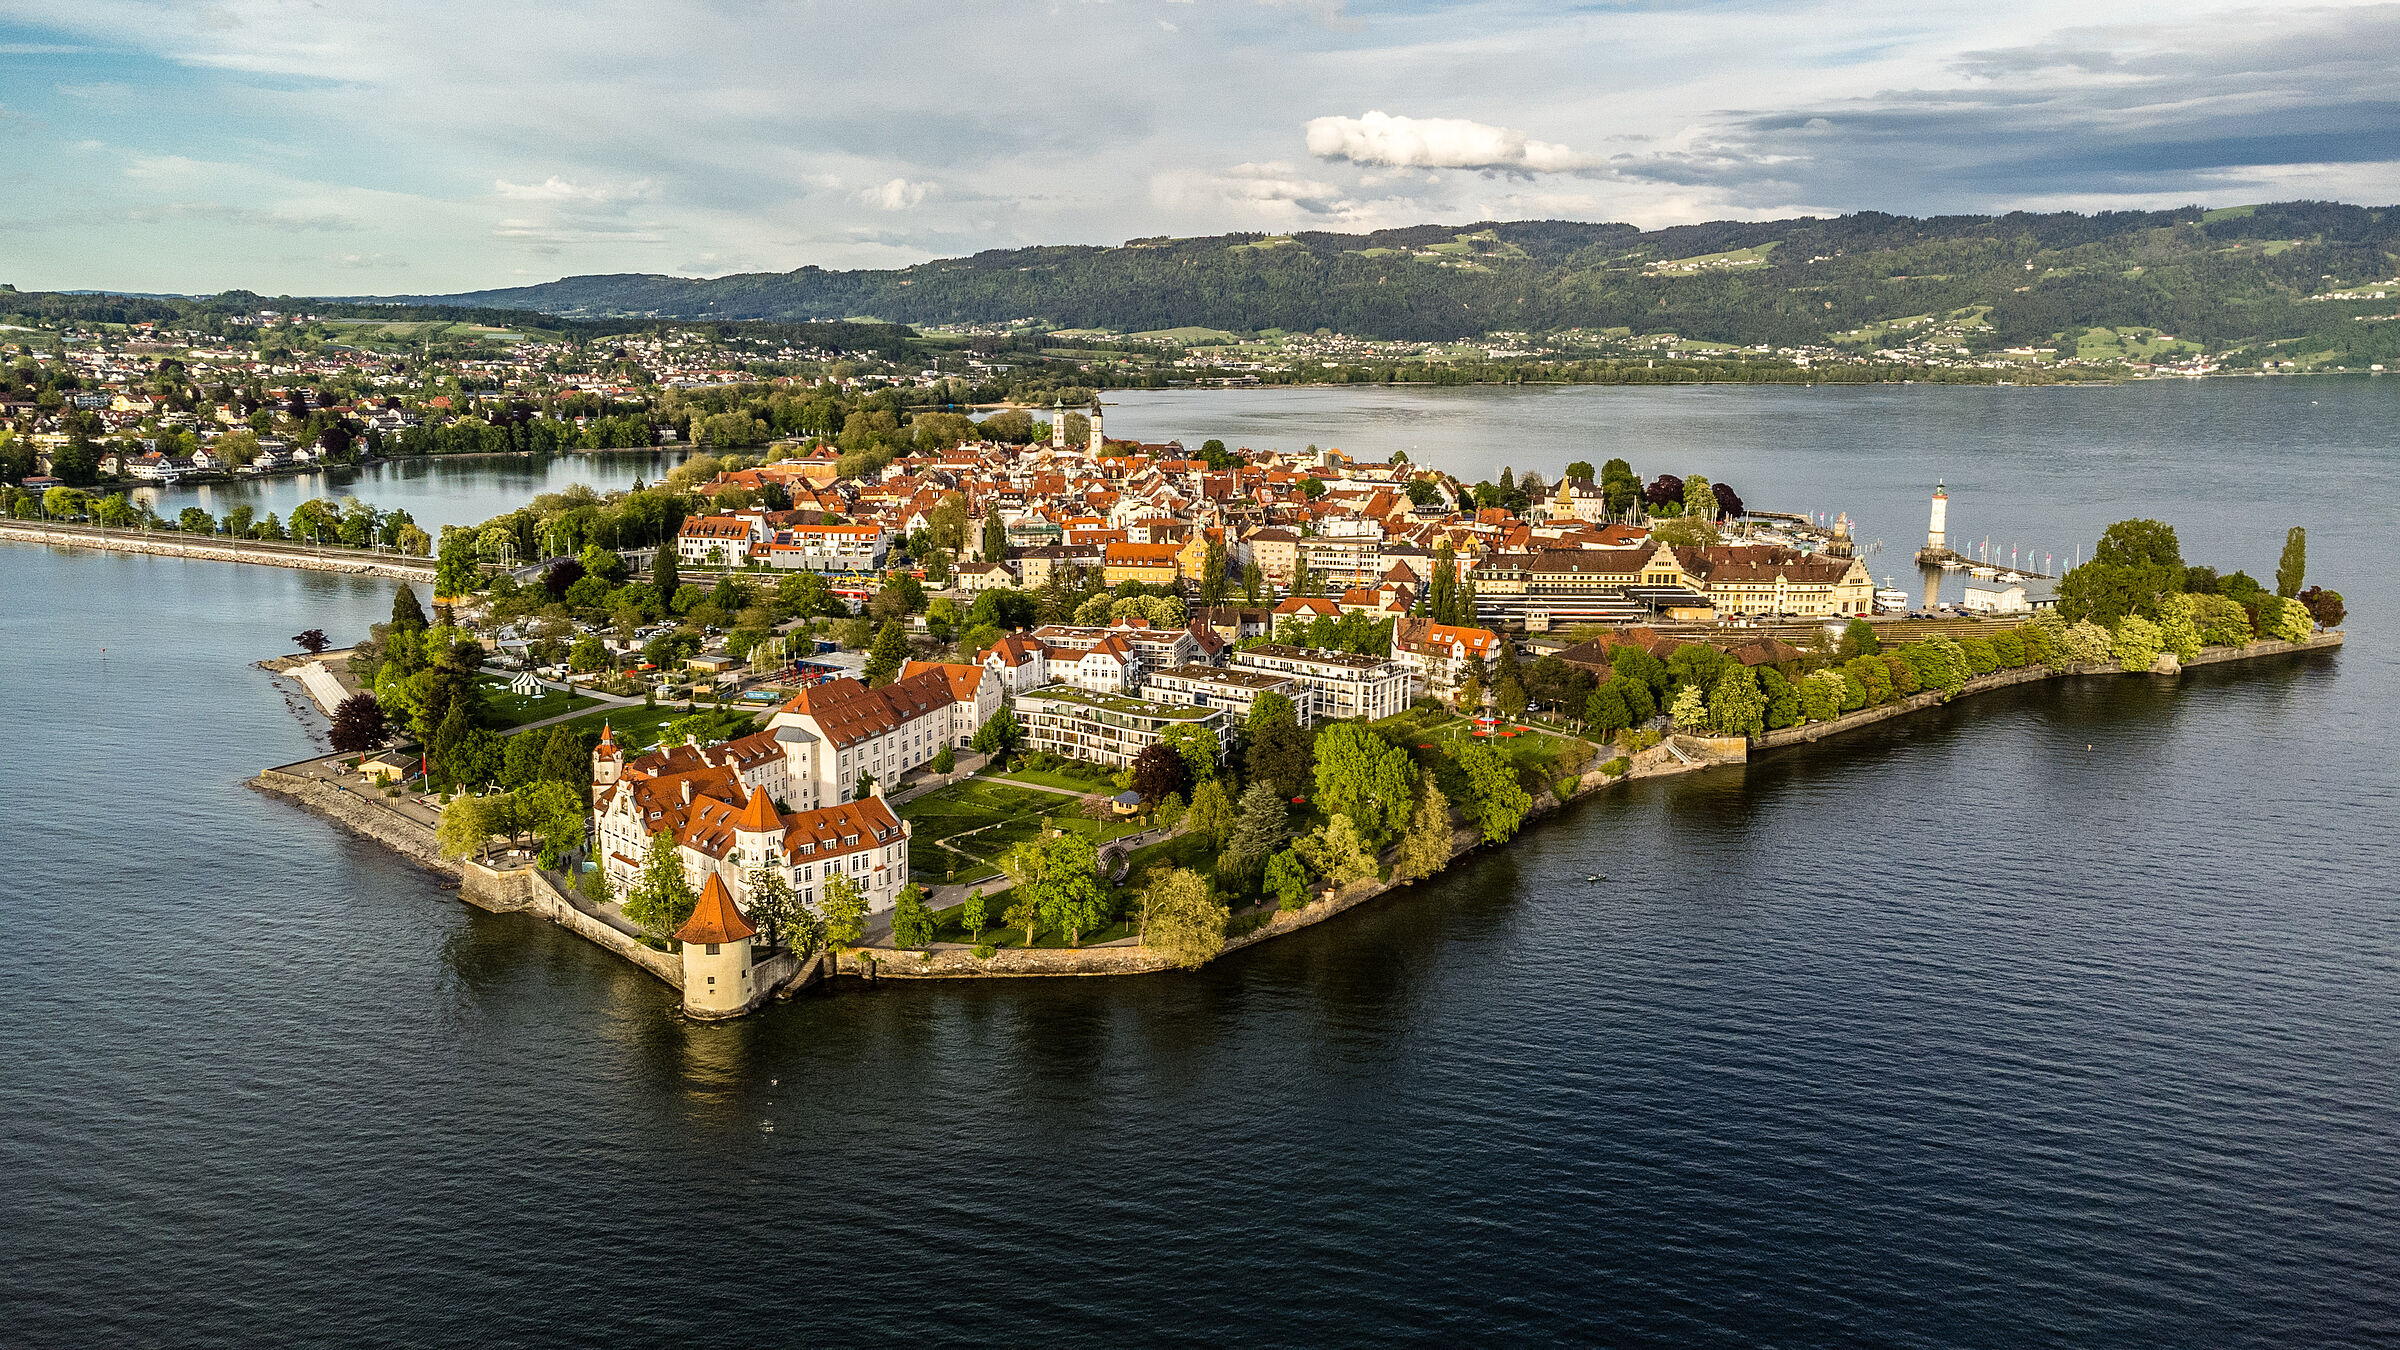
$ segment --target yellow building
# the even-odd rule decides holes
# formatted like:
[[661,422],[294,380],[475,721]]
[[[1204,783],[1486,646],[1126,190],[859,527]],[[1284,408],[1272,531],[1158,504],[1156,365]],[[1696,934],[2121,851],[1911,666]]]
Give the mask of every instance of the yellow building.
[[1150,585],[1176,586],[1180,584],[1182,573],[1179,558],[1183,547],[1175,544],[1141,544],[1113,542],[1106,546],[1102,572],[1105,583],[1113,587],[1129,581]]

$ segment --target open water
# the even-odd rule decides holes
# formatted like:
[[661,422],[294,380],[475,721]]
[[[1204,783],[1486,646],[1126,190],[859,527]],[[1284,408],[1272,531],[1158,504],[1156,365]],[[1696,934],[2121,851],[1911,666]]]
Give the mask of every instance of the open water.
[[1849,510],[1904,557],[1930,480],[1948,475],[1958,530],[2087,545],[2102,521],[2142,513],[2178,523],[2189,556],[2269,572],[2287,524],[2309,525],[2314,575],[2352,597],[2349,649],[2160,682],[2107,678],[1990,695],[1882,730],[1591,801],[1421,888],[1185,977],[882,987],[807,998],[730,1027],[684,1024],[667,989],[547,924],[474,912],[389,855],[238,784],[254,768],[308,754],[312,724],[251,662],[306,626],[351,634],[387,610],[390,584],[261,568],[0,546],[0,919],[0,1176],[0,1341],[24,1346],[978,1343],[2374,1346],[2400,1337],[2400,788],[2387,516],[2400,497],[2400,383],[2357,380],[2052,390],[1737,390],[1159,395],[1111,409],[1112,432],[1377,447],[1411,429],[1439,463],[1541,465],[1624,452],[1638,468],[1726,477],[1754,503]]

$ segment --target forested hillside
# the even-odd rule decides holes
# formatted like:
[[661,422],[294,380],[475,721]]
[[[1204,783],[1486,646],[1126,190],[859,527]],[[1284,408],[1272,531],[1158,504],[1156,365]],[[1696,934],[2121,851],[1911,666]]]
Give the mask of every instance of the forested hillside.
[[1738,344],[1806,345],[1898,317],[1983,308],[1983,343],[2044,345],[2084,327],[2153,327],[2211,348],[2313,335],[2345,352],[2386,352],[2396,340],[2388,300],[2313,302],[2306,297],[2400,275],[2400,209],[2300,202],[2228,209],[1908,218],[1872,213],[1827,219],[1713,223],[1642,232],[1629,226],[1551,221],[1432,225],[1373,233],[1137,240],[1120,247],[1051,247],[996,251],[898,269],[747,274],[704,280],[628,274],[573,277],[542,285],[413,300],[564,315],[796,320],[865,317],[910,325],[1036,319],[1056,327],[1141,332],[1195,326],[1241,331],[1326,329],[1363,336],[1440,342],[1494,332],[1623,329]]

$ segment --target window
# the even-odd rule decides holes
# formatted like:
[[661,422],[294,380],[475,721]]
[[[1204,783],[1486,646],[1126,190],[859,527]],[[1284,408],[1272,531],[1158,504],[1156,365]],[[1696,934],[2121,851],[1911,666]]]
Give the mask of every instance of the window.
[[719,954],[719,944],[714,942],[706,944],[706,954],[711,955],[715,955]]

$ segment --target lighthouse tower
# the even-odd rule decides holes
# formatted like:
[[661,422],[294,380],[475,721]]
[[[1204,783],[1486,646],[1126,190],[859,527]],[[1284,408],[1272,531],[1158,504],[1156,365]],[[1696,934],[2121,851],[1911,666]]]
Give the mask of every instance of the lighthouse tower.
[[1947,497],[1946,484],[1938,483],[1931,501],[1930,524],[1926,547],[1928,551],[1946,550],[1946,529]]
[[752,1001],[751,941],[757,930],[741,915],[721,878],[711,871],[691,916],[674,936],[683,944],[682,961],[685,1013],[699,1019],[713,1019],[737,1016],[748,1009]]

